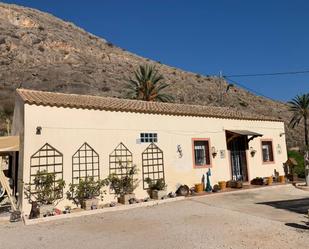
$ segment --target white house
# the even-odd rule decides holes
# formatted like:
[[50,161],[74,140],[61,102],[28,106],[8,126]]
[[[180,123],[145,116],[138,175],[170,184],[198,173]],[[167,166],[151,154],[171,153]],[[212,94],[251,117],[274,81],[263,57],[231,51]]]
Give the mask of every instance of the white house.
[[[31,209],[23,194],[24,183],[32,182],[37,171],[45,169],[56,173],[57,177],[65,180],[67,184],[76,182],[87,175],[102,179],[107,177],[109,173],[121,173],[117,161],[132,162],[139,168],[140,185],[135,192],[138,197],[147,197],[147,185],[144,180],[148,177],[155,179],[163,178],[168,186],[168,191],[175,191],[179,185],[184,184],[192,186],[196,183],[200,183],[203,176],[210,167],[212,172],[211,181],[212,185],[221,180],[239,179],[245,182],[257,177],[273,176],[275,170],[283,174],[283,164],[287,159],[284,122],[263,116],[258,116],[251,113],[242,113],[230,108],[139,101],[104,97],[57,93],[29,90],[18,88],[16,98],[13,125],[13,135],[19,136],[20,141],[18,166],[18,180],[15,184],[18,192],[22,210],[27,212]],[[105,198],[105,202],[114,200],[114,196],[109,192]],[[67,204],[68,200],[64,200],[61,205]]]

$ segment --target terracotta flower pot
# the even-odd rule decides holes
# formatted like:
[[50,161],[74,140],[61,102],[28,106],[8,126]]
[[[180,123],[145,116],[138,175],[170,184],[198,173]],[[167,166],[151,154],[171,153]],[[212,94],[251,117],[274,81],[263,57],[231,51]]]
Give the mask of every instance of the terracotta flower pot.
[[273,181],[273,177],[271,176],[269,177],[267,177],[267,183],[268,185],[272,185]]
[[220,181],[218,182],[220,190],[225,190],[226,188],[226,184],[227,186],[226,181]]
[[197,184],[195,184],[195,191],[196,193],[200,193],[204,191],[203,186],[203,184],[201,183]]
[[285,176],[284,175],[280,175],[279,178],[279,182],[281,183],[285,183]]

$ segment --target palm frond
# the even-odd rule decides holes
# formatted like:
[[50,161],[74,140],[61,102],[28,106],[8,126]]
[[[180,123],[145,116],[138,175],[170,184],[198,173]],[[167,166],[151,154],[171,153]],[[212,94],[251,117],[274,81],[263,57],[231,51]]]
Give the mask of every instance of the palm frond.
[[288,101],[289,109],[292,113],[292,116],[289,125],[290,127],[294,128],[297,126],[298,126],[302,119],[307,119],[307,118],[309,115],[309,92],[308,94],[298,95],[295,97],[290,101]]
[[161,91],[170,86],[164,82],[163,83],[164,78],[154,66],[150,65],[140,65],[138,69],[134,73],[134,77],[128,80],[128,84],[126,86],[127,90],[126,97],[133,98],[141,100],[150,101],[160,101],[169,102],[174,100],[170,95],[161,93]]

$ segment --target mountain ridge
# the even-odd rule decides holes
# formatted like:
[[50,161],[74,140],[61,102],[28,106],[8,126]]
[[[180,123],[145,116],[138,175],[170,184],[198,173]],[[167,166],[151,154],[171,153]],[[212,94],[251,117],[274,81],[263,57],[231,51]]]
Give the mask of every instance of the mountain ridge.
[[[184,71],[135,54],[115,46],[110,42],[94,35],[76,26],[72,23],[64,21],[48,13],[16,5],[0,3],[0,90],[0,108],[9,108],[13,105],[15,89],[19,87],[58,92],[84,94],[117,97],[123,97],[126,83],[138,66],[147,63],[155,65],[170,86],[167,91],[175,97],[175,102],[182,103],[231,107],[241,111],[245,111],[277,118],[288,124],[291,114],[286,103],[258,96],[242,88],[235,86],[226,92],[228,82],[219,77],[211,76],[203,76],[197,73]],[[303,143],[303,131],[302,126],[292,130],[286,126],[287,141],[289,146],[296,146]]]

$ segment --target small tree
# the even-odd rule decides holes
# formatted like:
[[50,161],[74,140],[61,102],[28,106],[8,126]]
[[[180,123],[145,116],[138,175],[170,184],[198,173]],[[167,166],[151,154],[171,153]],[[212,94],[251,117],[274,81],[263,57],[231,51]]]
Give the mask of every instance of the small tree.
[[63,198],[63,190],[65,186],[65,181],[61,179],[56,179],[56,173],[49,173],[45,170],[42,171],[38,171],[34,179],[33,183],[26,184],[24,192],[26,197],[30,203],[37,202],[39,206],[55,204]]
[[110,184],[110,188],[114,191],[117,196],[122,196],[128,194],[132,194],[134,191],[138,186],[138,179],[134,177],[136,175],[138,171],[135,164],[131,167],[123,166],[120,162],[120,167],[122,170],[122,175],[112,174],[109,175],[108,180]]
[[98,197],[100,197],[102,201],[103,199],[103,195],[106,194],[106,191],[101,189],[109,184],[107,179],[95,181],[93,177],[86,177],[85,180],[81,179],[80,180],[78,184],[72,184],[72,182],[69,186],[69,190],[67,193],[67,199],[71,200],[78,206],[79,204],[82,208],[83,207],[85,200],[92,199]]

